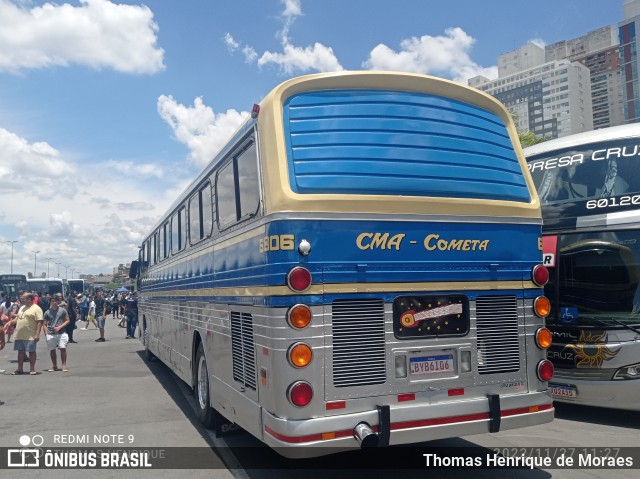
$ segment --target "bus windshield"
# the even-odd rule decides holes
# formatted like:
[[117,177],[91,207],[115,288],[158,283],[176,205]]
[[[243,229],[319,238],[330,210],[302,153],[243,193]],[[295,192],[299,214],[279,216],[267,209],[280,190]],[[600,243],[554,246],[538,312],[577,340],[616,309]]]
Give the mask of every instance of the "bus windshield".
[[527,157],[528,166],[539,194],[542,205],[550,205],[573,202],[584,202],[587,210],[599,210],[633,205],[637,208],[640,204],[640,177],[638,173],[640,166],[640,143],[636,137],[581,145],[551,151]]

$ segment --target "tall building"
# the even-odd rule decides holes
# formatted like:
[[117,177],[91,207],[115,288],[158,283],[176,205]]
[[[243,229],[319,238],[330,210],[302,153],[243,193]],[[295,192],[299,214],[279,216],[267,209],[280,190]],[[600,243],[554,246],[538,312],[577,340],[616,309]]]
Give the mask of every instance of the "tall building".
[[[493,81],[479,75],[469,80],[469,85],[479,89],[497,98],[511,111],[515,114],[518,129],[531,131],[540,136],[556,138],[593,129],[593,115],[591,95],[590,73],[588,68],[579,62],[571,62],[568,58],[544,63],[544,49],[532,44],[528,44],[513,52],[507,52],[498,58],[499,71],[511,72]],[[527,64],[527,69],[518,70],[518,65]]]
[[620,56],[624,112],[625,123],[635,123],[640,122],[640,84],[639,80],[640,74],[638,58],[638,52],[640,48],[640,40],[637,33],[640,32],[640,0],[624,0],[623,8],[624,14],[624,20],[618,24],[619,29],[620,47]]
[[567,59],[580,62],[589,68],[590,74],[593,115],[593,125],[595,129],[624,124],[622,81],[619,58],[619,48],[617,32],[613,26],[606,26],[590,32],[583,36],[570,40],[560,41],[545,47],[545,61]]

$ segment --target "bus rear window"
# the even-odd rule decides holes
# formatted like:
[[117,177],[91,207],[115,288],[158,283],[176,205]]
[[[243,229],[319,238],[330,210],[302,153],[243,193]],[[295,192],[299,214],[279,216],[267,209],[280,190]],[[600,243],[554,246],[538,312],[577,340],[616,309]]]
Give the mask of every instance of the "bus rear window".
[[304,194],[357,194],[469,198],[530,202],[530,194],[505,124],[497,115],[472,105],[448,98],[414,92],[351,90],[309,92],[295,95],[285,102],[285,138],[288,154],[290,186],[294,192]]

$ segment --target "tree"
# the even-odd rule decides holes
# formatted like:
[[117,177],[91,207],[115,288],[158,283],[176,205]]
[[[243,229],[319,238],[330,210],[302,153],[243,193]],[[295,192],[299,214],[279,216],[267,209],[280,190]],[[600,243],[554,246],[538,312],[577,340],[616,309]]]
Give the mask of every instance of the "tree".
[[[518,129],[517,131],[518,135],[522,148],[526,148],[533,145],[547,141],[552,138],[538,136],[533,132],[529,130],[522,130]],[[516,112],[509,110],[511,116],[515,125],[519,124],[518,123],[518,115]]]

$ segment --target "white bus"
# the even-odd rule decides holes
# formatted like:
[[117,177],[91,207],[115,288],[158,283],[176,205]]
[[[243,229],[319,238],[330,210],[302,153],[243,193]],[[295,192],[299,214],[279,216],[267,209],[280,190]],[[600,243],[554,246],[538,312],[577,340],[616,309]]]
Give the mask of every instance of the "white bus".
[[67,283],[64,279],[58,278],[34,278],[32,279],[27,279],[27,289],[41,295],[48,293],[52,295],[61,292],[66,299],[69,291]]
[[552,303],[551,313],[547,318],[547,327],[553,332],[553,342],[547,354],[555,366],[555,375],[550,388],[555,399],[563,402],[635,410],[640,409],[640,125],[634,124],[586,132],[538,144],[524,151],[542,203],[545,263],[551,274],[544,292]]

